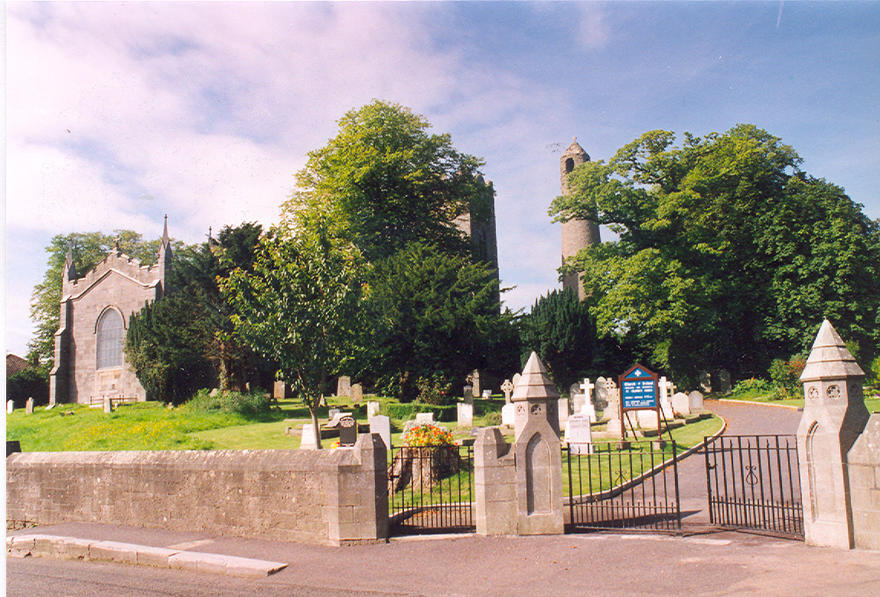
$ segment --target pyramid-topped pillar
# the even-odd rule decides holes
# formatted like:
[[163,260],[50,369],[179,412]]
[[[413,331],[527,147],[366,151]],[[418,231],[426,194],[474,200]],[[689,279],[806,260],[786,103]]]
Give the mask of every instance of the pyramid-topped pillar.
[[840,547],[847,549],[853,547],[853,526],[849,484],[847,474],[847,454],[864,429],[869,417],[864,401],[862,386],[865,375],[846,347],[844,342],[828,320],[824,320],[817,335],[800,380],[803,384],[805,404],[797,435],[806,543],[811,545]]
[[514,446],[517,506],[517,533],[523,535],[550,534],[561,534],[564,529],[561,475],[561,450],[558,425],[558,394],[537,354],[532,352],[511,398],[515,408],[515,441]]

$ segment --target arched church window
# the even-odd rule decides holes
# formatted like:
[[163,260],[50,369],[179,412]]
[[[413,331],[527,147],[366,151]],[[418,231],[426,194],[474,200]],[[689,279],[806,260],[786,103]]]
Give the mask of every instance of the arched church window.
[[121,314],[116,309],[107,308],[100,317],[97,326],[97,358],[96,369],[122,366],[122,360],[123,332],[124,328]]

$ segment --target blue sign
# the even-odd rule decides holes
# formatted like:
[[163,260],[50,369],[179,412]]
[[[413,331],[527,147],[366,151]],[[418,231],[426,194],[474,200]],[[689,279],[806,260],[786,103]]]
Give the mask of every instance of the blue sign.
[[621,409],[653,409],[657,408],[656,376],[642,366],[637,365],[621,377]]

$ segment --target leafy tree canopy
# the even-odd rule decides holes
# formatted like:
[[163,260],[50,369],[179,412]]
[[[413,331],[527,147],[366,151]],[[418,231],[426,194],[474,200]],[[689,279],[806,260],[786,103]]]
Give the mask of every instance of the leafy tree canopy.
[[232,320],[239,336],[256,351],[279,365],[278,375],[309,408],[316,433],[316,443],[320,446],[317,419],[317,408],[329,377],[340,372],[352,350],[355,322],[361,289],[359,259],[356,250],[334,238],[320,221],[313,221],[313,227],[293,234],[289,230],[277,229],[261,239],[255,253],[252,271],[236,268],[220,281],[221,290],[234,309]]
[[565,266],[566,271],[581,271],[599,334],[636,339],[642,356],[657,366],[688,375],[699,369],[726,368],[740,374],[763,374],[773,357],[787,357],[808,348],[823,317],[829,317],[843,336],[857,340],[867,357],[880,338],[880,226],[866,217],[838,186],[800,171],[801,160],[793,148],[753,125],[739,125],[725,133],[696,137],[686,133],[679,148],[671,131],[650,131],[621,149],[607,162],[588,162],[575,168],[569,178],[571,194],[554,199],[549,212],[559,221],[575,218],[592,218],[617,232],[619,240],[586,249]]
[[339,133],[323,147],[309,153],[307,164],[297,175],[297,188],[282,208],[284,218],[296,228],[307,227],[310,219],[319,217],[331,223],[334,235],[351,240],[369,261],[389,256],[412,241],[423,240],[462,255],[468,249],[462,234],[453,224],[454,219],[469,209],[477,212],[488,207],[487,187],[479,176],[480,159],[455,150],[448,134],[428,134],[429,122],[402,106],[378,100],[347,113],[339,120]]
[[498,280],[485,264],[471,262],[468,257],[448,254],[426,242],[412,242],[393,255],[375,263],[369,277],[362,320],[365,329],[360,335],[359,367],[361,378],[374,380],[381,390],[405,399],[413,399],[418,384],[441,377],[448,383],[462,381],[472,369],[516,366],[516,343],[509,311],[500,312]]
[[139,233],[128,230],[117,230],[110,235],[99,232],[83,233],[74,233],[54,236],[45,250],[48,254],[47,266],[42,281],[35,286],[32,293],[30,314],[36,325],[35,333],[29,344],[29,355],[37,357],[42,365],[50,366],[54,353],[54,333],[58,330],[60,302],[62,294],[62,273],[68,251],[72,254],[74,264],[79,275],[83,275],[93,268],[114,246],[117,240],[121,249],[125,254],[138,259],[145,265],[155,264],[160,239],[145,241]]

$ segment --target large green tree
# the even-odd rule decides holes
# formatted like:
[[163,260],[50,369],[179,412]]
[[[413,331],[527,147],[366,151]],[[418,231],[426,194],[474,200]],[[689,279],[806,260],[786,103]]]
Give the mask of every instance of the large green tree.
[[373,381],[379,390],[407,399],[415,397],[418,384],[440,379],[448,384],[461,381],[475,368],[503,369],[516,365],[516,340],[511,323],[512,313],[500,311],[498,281],[494,273],[483,263],[473,263],[467,256],[451,255],[425,242],[412,242],[393,255],[375,263],[371,271],[363,308],[362,331],[358,338],[359,349],[358,372],[361,378]]
[[68,252],[72,255],[74,264],[78,273],[83,275],[95,266],[118,242],[121,250],[128,255],[138,259],[147,266],[155,263],[160,240],[145,241],[139,233],[128,230],[116,230],[112,235],[99,232],[83,233],[74,233],[54,236],[45,250],[49,255],[42,281],[35,286],[32,293],[30,313],[36,327],[33,337],[29,343],[29,354],[37,359],[44,367],[50,366],[54,353],[54,334],[59,328],[60,303],[62,291],[62,273]]
[[462,254],[468,250],[463,235],[454,225],[455,218],[470,210],[478,214],[489,208],[487,188],[479,175],[480,159],[455,150],[448,134],[429,134],[429,122],[400,105],[377,100],[345,114],[338,122],[339,131],[325,146],[309,153],[307,164],[296,176],[297,187],[282,209],[285,218],[295,226],[307,226],[310,218],[319,217],[330,223],[336,236],[351,240],[369,261],[389,256],[412,241],[421,240],[434,244],[449,252]]
[[786,356],[806,350],[823,316],[831,319],[844,336],[858,341],[866,357],[877,344],[880,325],[880,230],[839,187],[801,171],[798,153],[779,139],[751,125],[739,125],[725,133],[698,137],[687,134],[679,147],[672,132],[652,130],[619,150],[608,162],[588,162],[575,168],[568,178],[572,194],[556,198],[549,211],[556,219],[589,218],[610,226],[620,239],[586,249],[567,265],[568,271],[581,271],[599,334],[635,338],[642,356],[656,365],[687,376],[699,369],[726,368],[741,374],[762,374],[773,357]]
[[261,239],[256,251],[251,271],[238,267],[220,281],[221,290],[234,309],[232,320],[240,337],[257,352],[279,364],[278,375],[309,408],[315,432],[316,443],[320,447],[317,409],[331,375],[338,374],[351,354],[361,287],[358,253],[352,246],[333,237],[328,226],[313,220],[312,227],[294,232],[279,228]]

